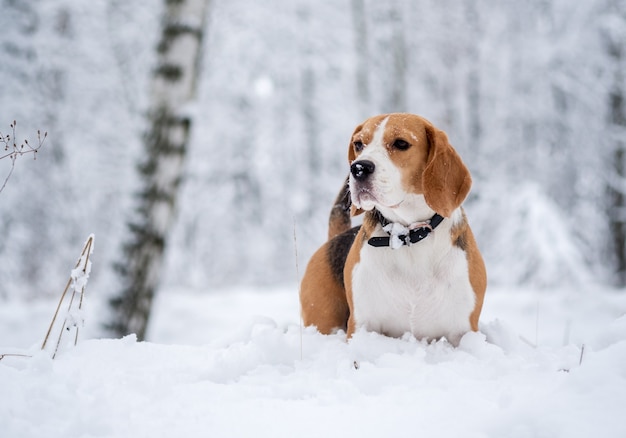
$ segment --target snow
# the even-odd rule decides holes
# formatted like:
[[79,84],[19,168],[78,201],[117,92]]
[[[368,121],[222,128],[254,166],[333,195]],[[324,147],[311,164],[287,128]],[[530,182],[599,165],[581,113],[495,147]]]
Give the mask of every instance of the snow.
[[545,287],[582,284],[589,281],[590,275],[589,263],[577,244],[584,234],[598,233],[592,223],[581,223],[568,226],[571,218],[560,209],[556,203],[547,197],[534,182],[522,181],[511,187],[503,183],[495,189],[487,187],[481,192],[482,200],[490,209],[467,207],[469,221],[474,232],[482,237],[478,242],[484,257],[487,261],[490,282],[501,284],[526,284]]
[[[619,11],[592,0],[577,2],[575,8],[568,1],[472,3],[465,8],[449,8],[445,2],[364,2],[360,19],[351,2],[296,2],[210,1],[195,100],[180,106],[180,114],[193,119],[178,201],[162,275],[165,286],[209,287],[236,284],[270,284],[291,280],[293,222],[298,226],[302,257],[314,252],[326,234],[327,211],[348,170],[345,155],[350,133],[366,116],[403,109],[391,106],[392,99],[444,130],[470,170],[474,180],[467,214],[488,266],[506,266],[506,270],[490,269],[490,278],[500,284],[559,284],[563,278],[593,277],[610,282],[613,269],[606,186],[611,181],[612,151],[619,132],[607,113],[619,66],[607,51],[607,42],[618,41],[626,28]],[[119,287],[116,270],[137,205],[133,195],[142,190],[136,165],[146,160],[142,147],[151,95],[150,82],[157,65],[164,2],[160,0],[78,2],[74,0],[45,1],[5,1],[1,16],[0,52],[7,61],[0,66],[0,130],[8,134],[11,121],[18,120],[17,138],[35,142],[37,128],[50,132],[36,162],[23,157],[2,194],[0,232],[11,237],[0,244],[0,297],[33,297],[54,292],[49,288],[64,276],[80,244],[90,232],[105,237],[99,242],[98,267],[89,281],[114,295]],[[555,231],[558,245],[551,247],[539,239]],[[11,164],[9,159],[0,162],[0,178],[6,177]],[[394,99],[402,82],[405,99]],[[521,237],[540,226],[529,241]],[[537,213],[559,213],[542,220]],[[533,190],[540,197],[533,211]],[[565,242],[560,237],[572,235],[576,240]],[[535,222],[532,228],[523,220],[526,216]],[[192,14],[196,24],[203,14]],[[400,60],[407,71],[397,71]]]
[[280,437],[307,436],[566,437],[623,437],[626,431],[622,415],[626,393],[626,293],[590,285],[579,290],[497,289],[488,290],[480,332],[467,334],[456,349],[444,341],[427,344],[410,337],[395,339],[360,331],[347,343],[343,334],[324,336],[309,328],[300,328],[297,287],[227,290],[210,293],[180,289],[164,290],[158,297],[150,331],[150,342],[137,342],[133,335],[120,339],[97,339],[98,319],[104,305],[93,298],[85,310],[87,339],[63,350],[52,360],[49,354],[38,350],[40,337],[56,303],[37,301],[27,308],[20,301],[9,301],[0,310],[0,353],[27,353],[31,358],[6,356],[0,362],[0,423],[5,437],[76,437],[265,436]]
[[[593,1],[504,2],[496,6],[483,1],[460,9],[435,0],[416,6],[367,1],[363,19],[366,56],[355,52],[350,2],[251,2],[212,2],[197,100],[179,108],[194,118],[176,224],[162,271],[165,288],[158,296],[147,343],[133,338],[99,339],[107,314],[107,300],[119,287],[115,270],[139,183],[136,172],[150,99],[149,80],[156,65],[163,1],[3,2],[0,52],[5,54],[0,85],[0,131],[18,119],[17,137],[31,139],[39,128],[51,133],[35,163],[23,157],[1,197],[0,292],[0,437],[322,436],[551,437],[626,437],[626,292],[588,283],[594,278],[612,280],[606,193],[616,127],[609,123],[607,101],[620,67],[607,51],[607,42],[622,40],[626,28],[619,12]],[[302,267],[326,235],[327,210],[346,174],[345,151],[349,134],[364,117],[388,111],[398,82],[393,46],[400,29],[417,22],[406,35],[405,97],[408,111],[422,114],[446,131],[473,174],[474,184],[466,209],[491,276],[480,332],[467,334],[456,349],[444,342],[426,344],[411,338],[393,339],[361,331],[348,343],[343,335],[323,336],[299,325],[297,287],[214,290],[215,286],[285,282],[296,276],[292,248],[297,245]],[[75,348],[69,333],[55,358],[40,349],[67,275],[86,234],[99,235],[97,262],[90,277],[84,309],[70,312],[70,326],[78,322],[81,336]],[[362,96],[354,83],[362,76],[368,85],[368,96]],[[88,279],[75,270],[75,293]],[[163,225],[170,216],[156,213],[152,218]],[[355,70],[368,59],[365,77]],[[315,149],[316,163],[307,162]]]

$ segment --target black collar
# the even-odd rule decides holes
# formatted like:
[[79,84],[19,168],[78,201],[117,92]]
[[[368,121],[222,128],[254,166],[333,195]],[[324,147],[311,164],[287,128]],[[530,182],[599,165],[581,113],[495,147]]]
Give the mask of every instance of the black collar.
[[[441,215],[435,213],[427,222],[414,229],[409,230],[408,234],[396,235],[401,245],[410,245],[418,242],[426,238],[444,219]],[[368,244],[375,247],[384,247],[391,246],[392,235],[384,237],[373,237],[368,240]],[[377,210],[374,211],[374,216],[384,228],[392,223]]]

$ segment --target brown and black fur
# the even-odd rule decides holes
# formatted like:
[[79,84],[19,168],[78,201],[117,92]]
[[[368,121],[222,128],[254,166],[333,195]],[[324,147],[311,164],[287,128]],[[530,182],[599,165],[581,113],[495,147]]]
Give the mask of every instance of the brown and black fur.
[[[316,325],[321,333],[328,334],[338,329],[346,330],[349,316],[349,310],[344,287],[344,268],[347,256],[361,227],[357,226],[352,228],[350,212],[351,204],[347,180],[342,187],[331,210],[329,221],[329,239],[313,256],[303,279],[301,295],[302,316],[305,326]],[[321,303],[319,299],[314,303],[310,298],[315,295],[309,292],[321,288],[326,288],[328,293],[324,294],[325,298]],[[316,317],[323,314],[323,318]],[[333,281],[328,281],[329,276]]]
[[[328,240],[311,258],[301,284],[300,297],[303,322],[307,326],[316,326],[321,333],[329,334],[339,329],[346,330],[348,339],[355,330],[355,321],[350,309],[354,307],[352,275],[354,266],[359,263],[361,251],[377,226],[381,226],[372,210],[365,212],[362,225],[352,228],[351,217],[364,212],[352,204],[348,177],[341,188],[332,207],[329,219]],[[348,148],[348,162],[353,163],[357,158],[356,143],[368,145],[380,121],[392,117],[396,125],[384,132],[390,138],[384,142],[389,145],[393,144],[393,137],[409,137],[423,147],[411,149],[412,155],[403,155],[401,160],[391,154],[397,168],[404,169],[402,183],[409,193],[422,194],[428,207],[446,218],[450,217],[454,210],[460,208],[471,187],[471,175],[449,142],[445,133],[437,129],[428,121],[417,116],[400,114],[374,116],[357,127]],[[450,244],[465,252],[468,265],[468,277],[476,299],[473,311],[469,316],[470,330],[478,330],[478,322],[486,286],[486,273],[483,261],[464,213],[463,218],[450,231]],[[387,288],[393,291],[393,283]],[[358,194],[355,202],[359,204]]]

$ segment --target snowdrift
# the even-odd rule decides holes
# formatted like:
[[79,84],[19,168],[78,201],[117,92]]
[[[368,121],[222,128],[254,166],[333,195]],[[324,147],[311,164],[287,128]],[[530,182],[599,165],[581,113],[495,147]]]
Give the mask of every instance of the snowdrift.
[[[395,339],[360,331],[348,344],[343,334],[324,336],[298,325],[297,294],[292,290],[234,291],[208,295],[176,290],[159,296],[152,332],[153,342],[137,342],[133,335],[121,339],[83,340],[77,347],[64,350],[53,360],[36,347],[19,350],[10,344],[16,327],[27,332],[43,309],[34,305],[32,315],[11,304],[1,310],[0,352],[27,352],[31,358],[5,356],[0,362],[0,421],[3,437],[149,437],[196,436],[226,437],[247,436],[293,437],[297,436],[552,437],[626,436],[626,424],[621,416],[626,397],[626,295],[608,291],[576,294],[553,291],[489,291],[481,332],[467,334],[456,349],[444,341],[427,344],[410,337]],[[93,303],[87,310],[88,322],[99,310]],[[559,342],[566,327],[570,342]],[[4,318],[9,314],[20,314],[20,318]]]

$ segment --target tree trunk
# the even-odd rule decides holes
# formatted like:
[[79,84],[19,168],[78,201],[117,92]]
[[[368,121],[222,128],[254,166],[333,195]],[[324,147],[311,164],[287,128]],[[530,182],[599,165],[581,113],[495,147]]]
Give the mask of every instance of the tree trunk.
[[480,17],[477,7],[476,2],[472,1],[464,2],[465,10],[465,20],[468,25],[468,38],[473,42],[467,45],[467,57],[469,64],[466,81],[466,85],[468,112],[468,124],[469,149],[474,154],[479,157],[481,156],[479,147],[481,142],[482,132],[481,109],[481,93],[480,54],[475,41],[480,41],[482,37],[480,27]]
[[359,119],[364,119],[370,116],[370,99],[371,101],[369,82],[370,56],[369,58],[367,39],[367,24],[364,0],[351,0],[351,13],[353,24],[355,42],[356,60],[356,83],[357,101],[359,108]]
[[123,281],[121,293],[110,301],[113,312],[112,319],[108,327],[118,336],[134,333],[142,341],[145,337],[154,295],[160,280],[167,237],[173,221],[178,192],[183,172],[183,167],[192,121],[184,108],[195,96],[198,73],[202,50],[202,40],[208,8],[208,0],[166,0],[160,42],[157,48],[158,64],[152,79],[152,99],[148,114],[149,128],[144,140],[144,162],[139,166],[143,187],[139,195],[136,219],[129,224],[130,238],[124,248],[124,261],[116,265]]
[[[316,90],[316,79],[313,67],[309,66],[304,68],[302,76],[302,106],[301,108],[305,132],[308,174],[312,182],[321,172],[321,157],[318,132],[319,128],[317,118],[317,112],[315,104]],[[320,206],[320,196],[319,189],[317,184],[308,184],[308,191],[309,199],[308,203],[307,216],[311,216]]]
[[391,10],[391,18],[393,30],[392,40],[393,66],[390,109],[391,112],[406,112],[408,107],[406,98],[407,88],[407,50],[404,32],[404,24],[402,7],[403,3],[394,3]]
[[626,103],[624,99],[624,87],[625,87],[623,70],[624,66],[624,50],[622,41],[613,35],[605,35],[608,53],[613,67],[613,83],[609,92],[609,137],[612,144],[611,155],[611,171],[608,178],[608,215],[618,284],[622,286],[626,285],[626,152],[626,142],[623,137],[626,132]]
[[[609,196],[609,220],[616,266],[617,279],[620,286],[626,285],[626,199],[625,190],[626,172],[625,153],[626,145],[622,137],[616,132],[612,136],[613,141],[612,160],[612,170],[608,186]],[[620,131],[623,133],[626,129],[626,119],[623,90],[616,86],[609,93],[610,115],[611,131]]]

